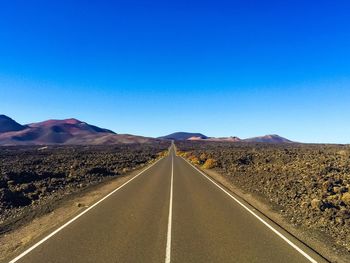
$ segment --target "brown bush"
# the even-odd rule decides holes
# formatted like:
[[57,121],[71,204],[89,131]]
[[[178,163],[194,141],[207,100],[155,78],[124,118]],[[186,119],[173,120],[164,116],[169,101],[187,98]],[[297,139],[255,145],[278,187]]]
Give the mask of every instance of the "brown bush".
[[214,159],[210,158],[206,160],[202,167],[205,169],[211,169],[216,167],[217,165],[217,161]]
[[207,157],[205,153],[202,153],[199,158],[201,160],[199,161],[205,162],[207,159]]
[[196,164],[200,164],[200,161],[198,157],[192,155],[192,156],[189,157],[188,159],[189,159],[191,163]]

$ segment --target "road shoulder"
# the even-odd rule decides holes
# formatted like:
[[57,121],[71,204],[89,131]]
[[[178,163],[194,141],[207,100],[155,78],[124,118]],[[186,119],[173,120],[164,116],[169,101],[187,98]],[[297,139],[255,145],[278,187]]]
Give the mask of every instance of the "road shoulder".
[[329,245],[331,241],[321,233],[316,233],[313,231],[300,227],[294,226],[287,221],[268,201],[261,197],[253,195],[252,194],[242,190],[214,169],[204,169],[196,165],[200,170],[230,191],[262,214],[275,223],[302,242],[316,251],[325,258],[332,262],[350,262],[350,255],[345,251],[336,251],[332,249],[330,245]]
[[120,177],[114,178],[98,184],[89,187],[78,193],[71,194],[56,202],[52,211],[43,215],[34,218],[26,222],[18,228],[4,234],[0,236],[0,262],[6,262],[16,256],[24,248],[37,241],[42,237],[53,231],[65,222],[79,214],[105,196],[154,164],[158,159],[150,163],[149,165],[138,168],[127,174]]

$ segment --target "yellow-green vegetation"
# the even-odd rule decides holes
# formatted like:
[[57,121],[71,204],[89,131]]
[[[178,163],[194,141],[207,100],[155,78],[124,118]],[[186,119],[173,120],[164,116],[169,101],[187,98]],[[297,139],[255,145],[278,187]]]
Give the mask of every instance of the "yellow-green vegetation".
[[202,167],[205,169],[211,169],[216,167],[217,165],[217,161],[214,159],[211,158],[207,159],[204,163]]
[[341,199],[345,204],[350,205],[350,193],[348,192],[347,192],[343,194]]
[[205,162],[207,159],[207,157],[205,153],[202,153],[200,156],[200,161]]
[[159,158],[163,157],[168,156],[169,152],[167,150],[165,151],[160,152],[157,154]]
[[177,151],[177,155],[182,157],[186,159],[187,159],[193,154],[191,152]]
[[217,162],[214,158],[210,158],[204,153],[200,154],[198,158],[197,155],[197,154],[190,151],[177,151],[177,155],[182,157],[186,159],[191,162],[191,163],[196,165],[200,165],[205,169],[211,169],[216,167],[217,166]]
[[185,152],[184,152],[177,150],[176,153],[177,157],[178,156],[184,157]]
[[193,164],[197,164],[196,165],[200,164],[200,162],[199,158],[193,155],[192,154],[189,158],[188,156],[188,160]]

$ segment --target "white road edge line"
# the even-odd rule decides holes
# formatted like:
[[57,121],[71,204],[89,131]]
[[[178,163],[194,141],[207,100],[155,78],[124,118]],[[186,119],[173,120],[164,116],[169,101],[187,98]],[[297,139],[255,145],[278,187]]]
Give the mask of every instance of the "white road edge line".
[[172,153],[172,164],[171,181],[170,192],[169,211],[168,222],[167,237],[166,252],[165,263],[170,263],[171,261],[171,242],[172,224],[172,214],[173,196],[173,186],[174,168],[173,161],[174,157]]
[[12,263],[16,262],[23,257],[46,241],[53,236],[72,223],[80,217],[89,211],[103,201],[122,188],[145,172],[152,167],[157,163],[164,158],[165,157],[163,157],[152,164],[145,169],[140,172],[129,180],[114,190],[98,201],[82,212],[73,218],[57,229],[45,237],[29,248],[16,257],[10,261],[8,263]]
[[224,192],[240,205],[255,217],[271,230],[297,251],[311,262],[313,263],[317,263],[318,262],[300,248],[291,241],[281,233],[273,227],[248,207],[236,198],[230,193],[220,185],[196,167],[190,163],[185,159],[181,156],[182,159],[196,170],[210,181]]

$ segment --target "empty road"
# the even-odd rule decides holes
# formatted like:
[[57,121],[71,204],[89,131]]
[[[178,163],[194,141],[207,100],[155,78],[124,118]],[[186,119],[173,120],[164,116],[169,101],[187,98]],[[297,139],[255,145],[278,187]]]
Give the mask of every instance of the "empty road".
[[60,262],[64,263],[75,262],[172,262],[176,263],[209,262],[324,262],[319,256],[259,214],[247,205],[236,200],[234,196],[218,185],[181,158],[175,155],[175,150],[172,145],[169,155],[136,176],[86,212],[68,222],[55,232],[50,235],[43,236],[40,243],[34,243],[23,249],[22,253],[10,262],[27,262],[35,263]]

